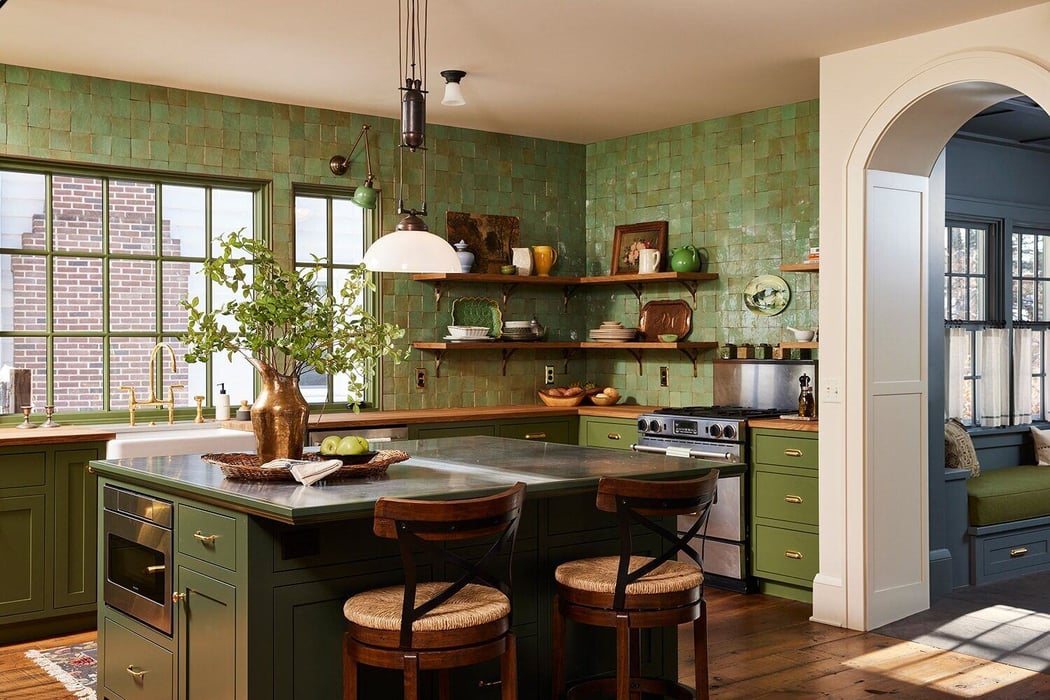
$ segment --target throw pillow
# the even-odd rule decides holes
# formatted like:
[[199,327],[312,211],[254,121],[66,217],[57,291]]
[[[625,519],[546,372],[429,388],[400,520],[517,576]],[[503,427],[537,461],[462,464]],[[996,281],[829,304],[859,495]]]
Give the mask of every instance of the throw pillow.
[[955,418],[951,418],[945,424],[944,434],[945,444],[945,463],[946,467],[969,469],[972,477],[980,476],[980,465],[971,439],[964,425]]
[[1038,465],[1050,465],[1050,430],[1042,430],[1032,426],[1030,429],[1033,439],[1037,461]]

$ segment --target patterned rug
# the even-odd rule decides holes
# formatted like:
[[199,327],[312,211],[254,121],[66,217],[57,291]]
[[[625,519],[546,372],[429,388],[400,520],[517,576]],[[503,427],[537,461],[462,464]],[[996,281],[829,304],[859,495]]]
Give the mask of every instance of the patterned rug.
[[97,660],[97,646],[95,641],[84,643],[44,650],[31,650],[26,653],[26,657],[32,660],[53,678],[59,682],[77,698],[88,700],[96,700]]

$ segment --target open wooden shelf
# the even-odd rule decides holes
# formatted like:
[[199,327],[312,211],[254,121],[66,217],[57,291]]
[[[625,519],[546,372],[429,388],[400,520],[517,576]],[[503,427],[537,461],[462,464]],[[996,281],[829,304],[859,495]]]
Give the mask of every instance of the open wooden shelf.
[[780,271],[785,272],[819,272],[820,268],[819,262],[814,263],[784,264],[779,267]]
[[790,342],[781,342],[780,345],[782,348],[793,349],[819,349],[819,341],[812,341],[802,342],[792,341]]

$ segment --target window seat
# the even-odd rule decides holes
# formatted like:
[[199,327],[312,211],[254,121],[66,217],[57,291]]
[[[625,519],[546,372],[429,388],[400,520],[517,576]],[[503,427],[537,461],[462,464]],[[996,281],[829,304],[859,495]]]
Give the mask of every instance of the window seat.
[[1050,466],[1021,465],[982,470],[980,477],[967,479],[968,509],[970,526],[967,531],[970,540],[971,558],[970,584],[977,585],[1050,569]]
[[971,526],[984,526],[1050,515],[1050,466],[1023,465],[1019,466],[983,470],[979,477],[967,480],[969,522]]

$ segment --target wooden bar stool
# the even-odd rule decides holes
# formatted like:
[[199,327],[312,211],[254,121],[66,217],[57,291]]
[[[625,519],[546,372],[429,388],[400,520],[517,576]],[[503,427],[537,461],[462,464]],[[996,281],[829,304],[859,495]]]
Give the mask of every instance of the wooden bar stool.
[[[403,670],[405,700],[418,698],[419,671],[437,670],[440,699],[449,700],[452,694],[448,670],[500,657],[502,700],[517,700],[515,636],[511,630],[511,595],[510,570],[517,528],[526,486],[520,482],[512,488],[489,497],[451,501],[430,501],[382,498],[376,501],[373,530],[377,536],[398,540],[406,584],[363,592],[350,597],[342,608],[350,626],[344,636],[344,700],[358,699],[358,664]],[[420,552],[432,556],[433,560],[463,572],[456,581],[417,582],[417,568],[427,562],[416,558]],[[488,545],[476,559],[447,548],[447,544],[483,543]],[[495,560],[506,554],[503,565]]]
[[[647,481],[604,477],[599,483],[596,503],[599,510],[615,513],[619,524],[621,555],[564,562],[555,569],[556,591],[553,614],[552,682],[554,699],[598,692],[614,692],[617,700],[637,699],[641,693],[684,699],[709,698],[706,605],[703,596],[702,556],[689,545],[693,537],[704,532],[716,490],[718,471],[714,469],[702,478],[680,481]],[[692,621],[695,652],[695,692],[674,680],[640,677],[639,629],[672,626]],[[582,624],[616,628],[616,677],[590,680],[574,685],[566,696],[564,643],[566,618]],[[656,557],[632,556],[632,530],[635,524],[659,535],[665,547]],[[695,514],[695,522],[681,537],[674,528],[669,530],[658,521],[659,517]],[[677,552],[685,552],[696,564],[676,561]]]

